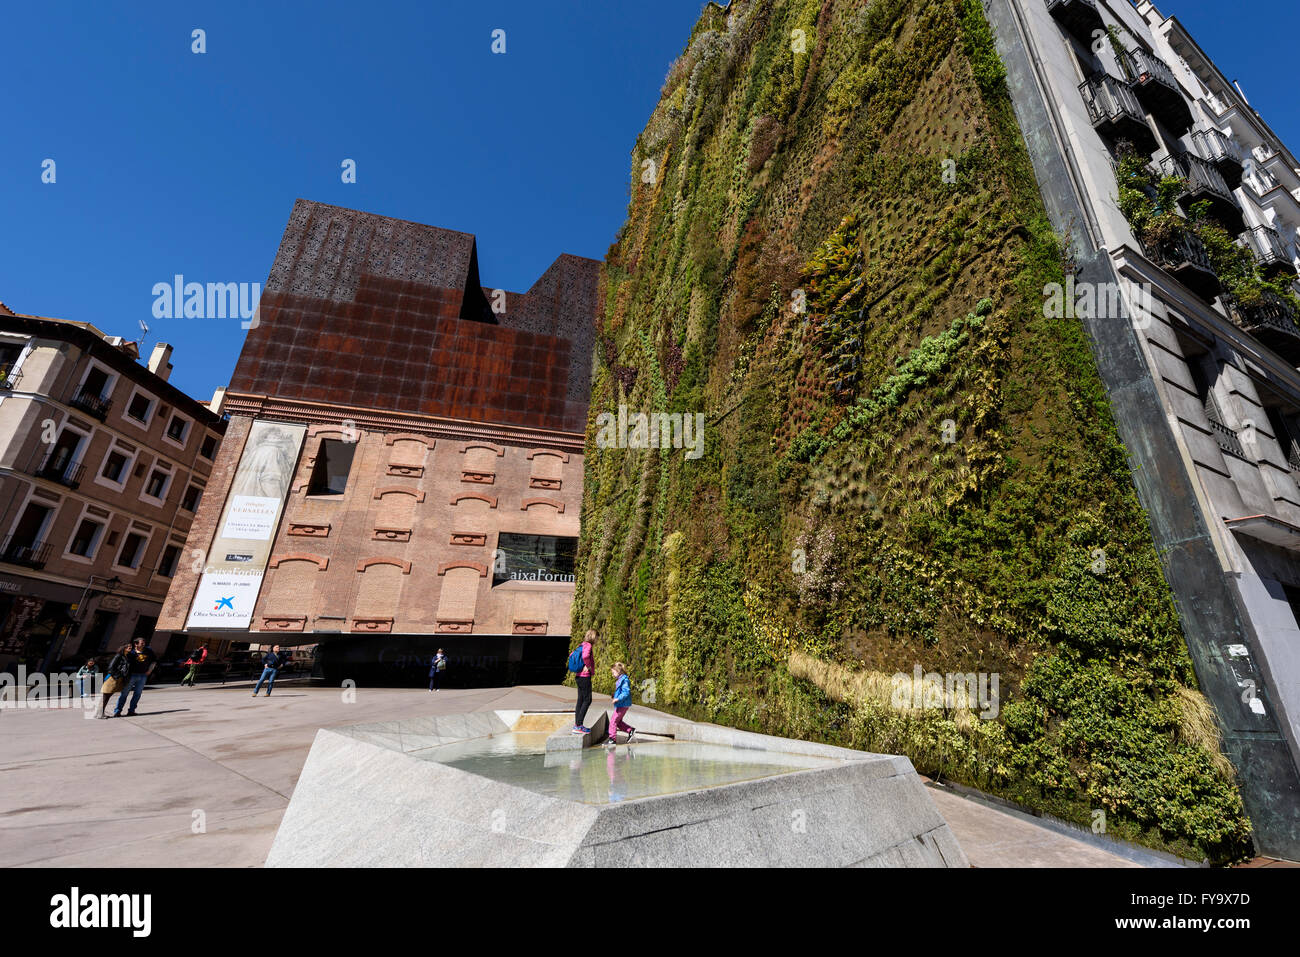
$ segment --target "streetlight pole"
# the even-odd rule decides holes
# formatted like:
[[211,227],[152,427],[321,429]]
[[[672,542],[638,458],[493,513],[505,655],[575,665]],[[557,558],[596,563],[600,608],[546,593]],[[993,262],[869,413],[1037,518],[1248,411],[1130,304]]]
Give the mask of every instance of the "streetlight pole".
[[40,667],[40,672],[47,672],[50,667],[59,660],[59,655],[69,633],[79,628],[84,620],[86,604],[97,582],[101,582],[106,588],[96,589],[110,595],[121,582],[117,575],[107,579],[102,576],[90,575],[80,598],[74,607],[71,624],[64,627],[61,634],[56,641],[52,642],[50,649]]

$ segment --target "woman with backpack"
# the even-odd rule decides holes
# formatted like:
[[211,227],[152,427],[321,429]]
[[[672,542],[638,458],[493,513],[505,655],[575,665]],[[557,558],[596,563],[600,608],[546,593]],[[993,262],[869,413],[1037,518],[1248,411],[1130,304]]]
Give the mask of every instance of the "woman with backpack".
[[578,692],[577,704],[575,710],[575,724],[572,730],[573,734],[587,734],[591,730],[584,725],[586,714],[592,702],[592,678],[594,671],[593,645],[596,638],[596,631],[589,629],[585,634],[582,644],[571,653],[568,664],[569,670],[575,673]]
[[132,649],[132,643],[128,642],[121,648],[111,660],[107,670],[108,677],[101,689],[101,700],[97,710],[97,718],[109,718],[107,708],[110,697],[124,686],[130,673],[130,663],[128,656]]

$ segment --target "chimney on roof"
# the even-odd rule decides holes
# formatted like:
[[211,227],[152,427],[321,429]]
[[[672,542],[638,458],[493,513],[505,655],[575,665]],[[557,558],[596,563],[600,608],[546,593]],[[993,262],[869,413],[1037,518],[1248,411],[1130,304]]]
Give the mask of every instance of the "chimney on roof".
[[160,341],[154,346],[147,365],[150,371],[165,381],[168,379],[173,367],[169,360],[173,349],[171,345]]

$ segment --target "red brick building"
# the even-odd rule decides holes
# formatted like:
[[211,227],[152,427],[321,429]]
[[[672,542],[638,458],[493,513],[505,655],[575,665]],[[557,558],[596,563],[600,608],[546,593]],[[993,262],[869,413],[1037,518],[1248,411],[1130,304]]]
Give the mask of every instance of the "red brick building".
[[582,454],[598,293],[598,262],[564,254],[523,294],[480,286],[474,236],[300,200],[293,210],[221,411],[230,416],[226,435],[185,548],[205,558],[177,572],[158,627],[187,635],[187,642],[317,644],[326,675],[413,682],[426,672],[429,657],[442,646],[461,680],[520,681],[562,666],[568,639],[583,471]]

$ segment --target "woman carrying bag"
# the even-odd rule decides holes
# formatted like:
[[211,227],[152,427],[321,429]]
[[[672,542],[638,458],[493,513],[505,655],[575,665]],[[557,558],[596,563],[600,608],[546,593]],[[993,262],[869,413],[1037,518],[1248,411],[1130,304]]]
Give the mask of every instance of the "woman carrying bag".
[[96,717],[108,719],[107,707],[110,697],[124,686],[130,670],[130,664],[127,658],[127,654],[133,645],[129,642],[121,647],[108,666],[108,676],[101,690],[101,698]]

